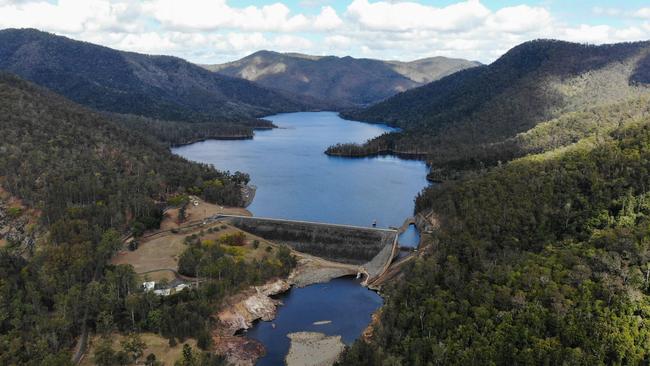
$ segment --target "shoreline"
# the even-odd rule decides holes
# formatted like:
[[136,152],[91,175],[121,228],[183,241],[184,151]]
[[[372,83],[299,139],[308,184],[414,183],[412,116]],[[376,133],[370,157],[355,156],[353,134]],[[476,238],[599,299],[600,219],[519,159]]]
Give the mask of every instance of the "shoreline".
[[251,185],[249,184],[242,187],[243,204],[242,207],[246,209],[248,207],[253,203],[255,196],[257,188],[255,185]]
[[287,278],[272,280],[261,286],[254,286],[238,294],[233,295],[215,315],[219,323],[212,332],[216,352],[223,355],[233,364],[253,366],[266,352],[264,345],[255,339],[248,337],[245,332],[253,327],[260,321],[271,321],[276,318],[279,307],[283,305],[276,297],[291,291],[294,287],[299,288],[319,283],[325,283],[333,279],[355,275],[358,270],[357,266],[342,264],[325,260],[305,254],[299,253],[299,264]]
[[177,143],[172,143],[168,146],[171,148],[176,148],[185,146],[200,142],[211,140],[249,140],[254,138],[254,133],[249,135],[231,135],[209,136],[194,139],[189,141]]
[[172,143],[169,144],[169,148],[176,148],[190,145],[195,143],[208,141],[209,140],[225,141],[232,140],[250,140],[254,139],[255,131],[266,131],[275,129],[280,127],[274,125],[267,127],[261,126],[252,128],[250,134],[219,135],[207,136],[198,138],[184,142]]
[[409,160],[418,160],[426,162],[426,158],[428,155],[428,153],[411,152],[403,152],[395,151],[391,149],[384,149],[379,151],[364,153],[343,153],[326,151],[323,153],[331,157],[354,158],[367,158],[389,156],[394,156],[402,159]]

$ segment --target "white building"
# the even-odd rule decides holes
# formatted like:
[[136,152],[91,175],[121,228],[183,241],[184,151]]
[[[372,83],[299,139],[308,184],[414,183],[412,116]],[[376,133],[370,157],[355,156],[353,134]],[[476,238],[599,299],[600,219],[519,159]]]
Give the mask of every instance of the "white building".
[[167,288],[168,289],[160,289],[152,291],[155,292],[153,293],[159,296],[169,296],[171,293],[171,289]]
[[143,281],[142,286],[145,292],[148,292],[154,290],[155,286],[155,282],[154,281],[150,281],[148,282],[144,282]]
[[190,286],[186,284],[180,284],[175,287],[175,292],[179,292],[185,289],[185,288],[189,288]]

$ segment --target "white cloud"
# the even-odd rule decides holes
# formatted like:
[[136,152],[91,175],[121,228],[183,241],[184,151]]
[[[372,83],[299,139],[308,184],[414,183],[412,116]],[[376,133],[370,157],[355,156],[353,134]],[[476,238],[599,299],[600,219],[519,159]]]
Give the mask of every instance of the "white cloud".
[[607,25],[597,25],[595,26],[582,24],[576,27],[569,27],[560,29],[554,34],[554,38],[557,38],[569,41],[585,43],[598,44],[631,41],[642,40],[650,36],[650,29],[645,29],[642,27],[635,27],[617,28]]
[[587,25],[583,24],[578,27],[574,28],[568,28],[564,30],[564,36],[563,38],[569,41],[579,42],[594,43],[598,42],[602,40],[609,40],[611,31],[612,31],[611,27],[607,25],[601,25],[595,26]]
[[79,33],[84,31],[115,30],[130,32],[138,30],[132,25],[128,24],[131,16],[138,16],[140,12],[133,9],[138,7],[138,2],[130,3],[123,1],[95,0],[60,0],[55,4],[44,1],[14,2],[0,6],[0,27],[32,27],[56,32],[71,33]]
[[602,15],[617,18],[623,18],[628,19],[632,18],[650,19],[650,7],[643,7],[636,10],[632,10],[620,8],[612,7],[597,7],[592,8],[593,13],[597,15]]
[[634,14],[636,17],[650,19],[650,7],[644,7],[646,8],[642,8],[636,11]]
[[344,49],[349,47],[353,43],[352,39],[346,36],[340,35],[335,35],[331,36],[327,36],[325,39],[325,43],[328,47],[338,49]]
[[313,24],[315,29],[320,30],[330,30],[335,29],[343,25],[343,22],[334,9],[330,5],[322,8],[321,12],[314,20]]
[[339,26],[342,22],[334,10],[330,7],[323,7],[320,14],[313,16],[308,16],[301,14],[292,15],[290,9],[282,3],[276,3],[260,7],[254,6],[249,6],[242,8],[231,7],[225,0],[150,0],[143,3],[143,7],[149,13],[167,29],[193,31],[206,31],[224,29],[234,29],[252,31],[290,32],[312,30],[327,30]]
[[487,24],[492,29],[512,33],[524,33],[546,28],[552,24],[552,17],[549,11],[543,8],[537,7],[531,7],[527,5],[518,5],[520,6],[508,7],[499,10],[487,19]]
[[535,38],[555,38],[578,42],[603,43],[650,39],[650,7],[633,11],[614,8],[600,8],[586,9],[594,14],[624,18],[623,26],[608,24],[569,24],[543,6],[517,5],[488,7],[479,0],[458,0],[447,6],[425,5],[422,0],[348,0],[344,11],[337,12],[328,0],[301,0],[305,8],[287,6],[280,0],[268,5],[235,6],[231,0],[215,0],[0,0],[0,27],[32,27],[115,48],[148,53],[171,54],[202,63],[212,63],[229,61],[261,49],[319,54],[346,55],[404,60],[440,55],[473,59],[490,62],[515,45]]
[[414,29],[425,29],[447,31],[457,31],[469,28],[483,21],[490,11],[477,0],[468,0],[440,8],[424,5],[414,2],[389,2],[383,1],[371,3],[367,0],[355,0],[347,7],[347,15],[365,28],[374,30],[397,31],[402,31]]

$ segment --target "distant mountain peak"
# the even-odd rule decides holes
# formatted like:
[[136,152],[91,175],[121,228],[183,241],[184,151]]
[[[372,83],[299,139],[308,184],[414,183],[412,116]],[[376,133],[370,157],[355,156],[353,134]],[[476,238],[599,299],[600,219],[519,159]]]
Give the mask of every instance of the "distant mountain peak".
[[295,94],[300,94],[329,102],[338,107],[345,107],[375,103],[398,93],[424,84],[460,70],[481,65],[477,62],[440,57],[418,60],[411,62],[385,61],[363,58],[359,59],[349,56],[316,56],[297,53],[282,53],[265,50],[261,50],[236,61],[218,65],[204,65],[205,68],[223,75],[243,78],[267,87],[283,90]]

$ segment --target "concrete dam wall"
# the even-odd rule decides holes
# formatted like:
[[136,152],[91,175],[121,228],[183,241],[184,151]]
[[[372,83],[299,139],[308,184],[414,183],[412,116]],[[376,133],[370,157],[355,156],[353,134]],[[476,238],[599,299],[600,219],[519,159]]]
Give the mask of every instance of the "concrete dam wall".
[[[398,232],[394,230],[308,222],[239,216],[220,216],[218,220],[223,220],[242,230],[253,234],[268,240],[288,245],[298,251],[336,262],[374,267],[380,267],[392,259],[393,251]],[[369,272],[374,272],[374,268],[367,268]]]

